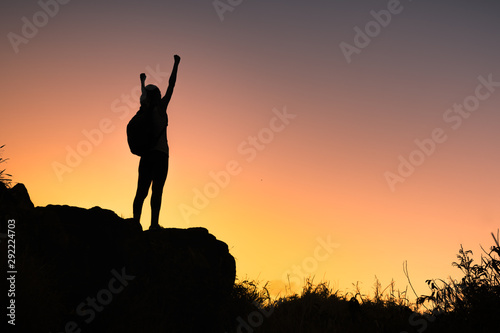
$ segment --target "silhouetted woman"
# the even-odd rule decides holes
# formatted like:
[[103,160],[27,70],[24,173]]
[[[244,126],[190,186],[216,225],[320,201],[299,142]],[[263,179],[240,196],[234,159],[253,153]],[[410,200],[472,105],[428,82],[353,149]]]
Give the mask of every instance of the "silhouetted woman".
[[163,189],[167,177],[169,158],[169,150],[166,133],[166,128],[168,124],[168,119],[166,110],[174,89],[180,57],[174,54],[174,66],[169,81],[169,85],[163,99],[158,87],[154,85],[145,86],[146,75],[143,72],[140,76],[142,92],[141,101],[141,106],[153,111],[152,118],[154,122],[153,130],[152,134],[154,138],[158,137],[157,141],[149,151],[141,156],[139,167],[138,185],[133,205],[133,211],[134,219],[140,221],[143,203],[148,194],[150,187],[152,183],[151,210],[151,223],[150,230],[162,229],[159,225],[159,215],[161,206]]

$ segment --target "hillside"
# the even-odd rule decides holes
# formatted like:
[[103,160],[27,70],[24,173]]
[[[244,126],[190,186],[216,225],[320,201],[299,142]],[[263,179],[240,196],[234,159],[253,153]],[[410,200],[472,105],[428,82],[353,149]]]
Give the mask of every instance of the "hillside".
[[[434,312],[414,312],[426,309],[407,302],[405,293],[377,290],[373,299],[366,298],[359,290],[343,294],[331,290],[326,282],[315,285],[308,280],[301,295],[291,295],[278,299],[271,299],[265,285],[260,288],[255,281],[236,281],[236,264],[226,244],[203,228],[144,231],[134,220],[121,218],[111,211],[96,207],[90,209],[52,205],[41,207],[34,206],[24,185],[19,184],[9,190],[0,183],[0,225],[2,258],[7,258],[7,241],[15,241],[15,261],[2,260],[0,266],[9,279],[3,279],[3,290],[12,291],[3,304],[8,310],[16,332],[156,332],[207,332],[268,333],[379,332],[498,332],[498,318],[500,314],[500,247],[497,242],[481,265],[473,264],[468,252],[461,249],[456,266],[465,273],[463,281],[428,280],[432,295],[418,298],[434,308]],[[11,300],[16,306],[9,310]]]

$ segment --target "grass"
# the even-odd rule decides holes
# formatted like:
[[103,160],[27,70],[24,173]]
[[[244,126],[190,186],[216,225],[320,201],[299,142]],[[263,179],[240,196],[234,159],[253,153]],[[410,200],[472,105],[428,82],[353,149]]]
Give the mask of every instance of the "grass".
[[412,312],[404,293],[395,290],[394,281],[382,290],[380,282],[376,279],[375,288],[375,296],[371,299],[361,293],[356,283],[354,292],[341,293],[339,290],[333,291],[328,282],[322,282],[315,284],[312,279],[307,279],[301,293],[272,299],[269,294],[266,283],[262,288],[258,288],[258,283],[246,280],[236,283],[235,288],[238,302],[244,301],[247,306],[239,306],[240,311],[232,328],[232,332],[359,332],[383,332],[387,329],[396,329],[400,327],[402,331],[408,324],[408,319]]
[[341,293],[339,290],[333,291],[327,282],[314,283],[312,279],[307,279],[301,293],[272,299],[265,283],[261,288],[258,282],[245,280],[236,282],[233,293],[233,320],[227,332],[277,333],[282,332],[305,332],[309,333],[322,332],[486,332],[498,331],[500,312],[500,249],[498,231],[496,235],[492,233],[494,244],[488,251],[482,248],[483,252],[479,263],[475,263],[471,256],[472,252],[461,247],[453,266],[461,270],[463,277],[459,280],[430,279],[426,281],[430,289],[430,295],[419,296],[414,304],[407,299],[408,288],[402,291],[396,289],[394,281],[384,288],[377,277],[373,287],[373,294],[371,298],[362,293],[358,284],[353,284],[353,291]]

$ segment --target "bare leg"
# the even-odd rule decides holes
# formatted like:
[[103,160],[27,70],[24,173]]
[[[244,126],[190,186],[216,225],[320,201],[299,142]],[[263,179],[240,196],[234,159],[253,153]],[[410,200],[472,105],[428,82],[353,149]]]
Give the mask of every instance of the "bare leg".
[[149,188],[151,184],[151,167],[149,164],[149,159],[142,157],[140,161],[139,168],[139,173],[137,189],[133,204],[133,216],[136,221],[140,222],[140,218],[142,213],[142,209],[144,201],[148,194]]
[[140,189],[139,187],[138,187],[135,198],[134,197],[133,208],[133,217],[136,221],[140,222],[140,219],[142,212],[143,203],[148,194],[149,186],[148,186],[145,191]]
[[157,164],[155,164],[155,174],[153,180],[152,188],[151,205],[151,225],[153,228],[159,226],[159,216],[161,207],[163,190],[165,182],[167,177],[168,171],[168,157],[166,154],[159,152]]
[[158,195],[152,195],[151,200],[151,226],[158,226],[159,224],[159,215],[161,207],[162,192],[160,192],[156,194]]

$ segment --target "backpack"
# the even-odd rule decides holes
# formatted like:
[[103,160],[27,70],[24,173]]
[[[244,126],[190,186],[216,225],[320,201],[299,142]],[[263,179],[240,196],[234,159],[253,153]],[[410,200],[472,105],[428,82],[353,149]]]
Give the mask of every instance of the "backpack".
[[153,110],[144,108],[141,107],[137,113],[132,117],[127,126],[127,139],[130,150],[134,155],[142,156],[150,150],[156,143],[160,137],[163,131],[157,136],[154,136],[153,119]]

